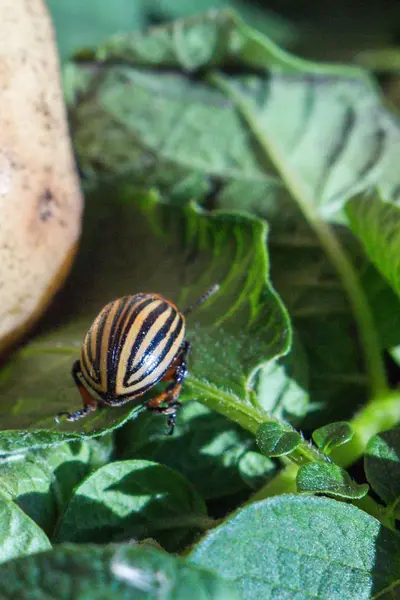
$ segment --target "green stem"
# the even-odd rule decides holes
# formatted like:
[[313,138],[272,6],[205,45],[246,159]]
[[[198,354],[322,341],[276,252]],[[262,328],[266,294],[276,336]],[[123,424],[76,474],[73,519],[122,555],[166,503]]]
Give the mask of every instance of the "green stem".
[[[231,420],[237,423],[243,428],[255,435],[256,435],[260,426],[265,423],[274,423],[281,424],[279,420],[268,415],[263,409],[254,407],[249,404],[242,401],[229,393],[219,390],[215,390],[209,385],[194,377],[190,374],[187,381],[190,385],[191,389],[191,395],[200,399],[202,403],[211,409],[222,414]],[[326,458],[316,447],[303,440],[298,447],[287,458],[298,465],[305,464],[311,462],[324,462]]]
[[[356,433],[352,441],[332,451],[330,456],[340,465],[344,467],[352,462],[360,455],[364,453],[367,442],[375,434],[382,430],[388,428],[400,420],[400,392],[372,401],[354,418],[352,423]],[[227,392],[214,391],[211,386],[189,375],[188,381],[192,389],[192,395],[201,399],[202,403],[240,425],[255,436],[261,424],[270,422],[279,424],[279,420],[269,417],[263,410],[244,403]],[[254,502],[269,497],[286,493],[297,493],[296,479],[299,466],[309,463],[326,461],[326,457],[315,447],[303,440],[298,447],[287,457],[281,457],[281,461],[286,465],[275,477],[253,495],[248,502]],[[371,497],[367,496],[359,500],[352,500],[353,504],[377,518],[388,527],[393,527],[392,520]]]
[[370,307],[356,273],[345,251],[334,234],[333,230],[319,215],[315,199],[294,169],[291,169],[280,148],[261,130],[254,112],[244,98],[227,84],[222,77],[215,74],[210,76],[211,82],[224,91],[233,99],[265,154],[274,165],[280,175],[285,186],[301,210],[304,216],[316,235],[335,268],[347,293],[357,325],[364,354],[366,369],[370,379],[372,397],[380,397],[388,388],[383,358],[380,349],[380,342]]
[[253,494],[247,502],[246,505],[267,498],[283,494],[297,493],[296,478],[299,467],[295,464],[288,464],[271,480]]
[[374,398],[363,407],[353,418],[350,422],[354,430],[354,436],[351,441],[340,447],[333,449],[331,453],[331,458],[342,467],[346,467],[353,463],[363,455],[370,439],[375,435],[382,431],[390,429],[400,422],[400,389]]

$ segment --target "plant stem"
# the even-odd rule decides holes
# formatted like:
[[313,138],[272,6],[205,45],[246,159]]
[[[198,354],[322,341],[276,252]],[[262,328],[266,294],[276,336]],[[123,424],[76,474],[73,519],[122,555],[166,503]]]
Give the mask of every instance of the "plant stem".
[[297,493],[296,478],[299,467],[295,464],[287,464],[275,477],[254,493],[246,503],[249,504],[267,498],[283,494]]
[[[388,394],[385,398],[376,399],[367,404],[353,420],[353,424],[356,434],[352,440],[343,446],[332,450],[330,455],[340,466],[344,467],[350,464],[364,452],[368,440],[375,434],[384,429],[389,428],[400,420],[400,392]],[[213,387],[190,375],[188,379],[193,396],[198,398],[205,405],[230,419],[255,435],[262,423],[279,423],[278,419],[269,417],[261,408],[256,408],[243,402],[234,396],[226,392],[214,391]],[[253,495],[247,503],[250,503],[277,495],[297,492],[296,479],[299,466],[309,463],[326,461],[326,457],[314,446],[303,440],[300,444],[290,455],[280,458],[285,467],[270,481]],[[375,517],[388,527],[393,527],[391,516],[386,514],[371,497],[367,496],[361,499],[351,501],[356,506]]]
[[349,442],[342,446],[332,450],[331,457],[336,463],[343,467],[347,467],[354,462],[364,454],[368,441],[375,435],[381,431],[384,431],[393,427],[400,421],[400,389],[386,394],[382,396],[373,398],[356,414],[350,422],[354,430],[354,437]]
[[[211,409],[225,416],[256,436],[260,426],[265,423],[274,423],[281,424],[279,419],[270,416],[261,408],[254,407],[231,394],[218,390],[214,391],[213,387],[190,375],[187,380],[191,388],[191,396],[200,399],[202,403]],[[287,458],[298,465],[305,464],[311,462],[324,462],[326,458],[315,446],[303,440],[300,444]]]
[[364,292],[349,258],[334,233],[332,228],[319,215],[315,200],[307,186],[289,165],[278,145],[263,132],[252,109],[247,101],[238,93],[220,76],[213,74],[209,78],[212,83],[227,93],[234,101],[266,156],[274,165],[288,191],[301,210],[304,216],[316,235],[335,268],[347,293],[357,325],[364,354],[365,364],[371,387],[371,397],[380,397],[388,388],[384,364],[380,348],[380,342],[371,310]]

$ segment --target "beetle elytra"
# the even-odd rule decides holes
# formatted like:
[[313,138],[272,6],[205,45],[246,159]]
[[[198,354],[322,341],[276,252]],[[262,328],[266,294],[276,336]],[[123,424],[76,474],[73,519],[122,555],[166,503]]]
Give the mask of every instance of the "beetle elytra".
[[169,434],[173,432],[177,411],[181,405],[178,399],[181,391],[183,381],[187,375],[187,359],[191,344],[185,339],[186,329],[185,315],[197,308],[219,289],[218,284],[211,288],[193,305],[181,313],[174,304],[157,294],[141,293],[112,301],[101,310],[88,331],[83,342],[79,360],[75,361],[72,370],[72,375],[83,399],[83,408],[76,411],[60,413],[57,417],[64,415],[68,421],[75,421],[103,406],[119,406],[141,396],[160,381],[170,382],[165,390],[147,402],[146,408],[151,411],[168,415]]

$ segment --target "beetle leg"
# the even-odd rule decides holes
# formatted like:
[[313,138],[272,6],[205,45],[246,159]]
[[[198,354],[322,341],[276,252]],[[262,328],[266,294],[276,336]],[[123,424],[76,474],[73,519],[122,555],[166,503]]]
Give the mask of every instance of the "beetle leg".
[[168,436],[173,434],[178,409],[182,406],[178,399],[181,392],[182,384],[188,373],[187,364],[186,360],[190,349],[190,343],[186,341],[183,345],[181,350],[174,362],[172,366],[167,372],[162,380],[172,380],[172,382],[165,391],[156,396],[147,403],[147,410],[162,414],[169,415],[168,422]]
[[98,403],[89,393],[85,387],[81,382],[78,375],[80,372],[81,374],[80,361],[78,360],[74,362],[72,369],[72,375],[83,400],[84,407],[72,413],[70,412],[61,412],[56,415],[56,420],[58,423],[61,416],[66,416],[66,420],[71,421],[75,421],[85,416],[91,412],[95,411],[99,407]]
[[[183,366],[186,371],[183,376],[182,382],[187,374],[187,359],[191,349],[191,344],[189,341],[185,341],[177,355],[172,364],[163,377],[162,377],[161,381],[176,381],[176,374],[177,370]],[[182,360],[183,358],[184,365],[182,365]]]

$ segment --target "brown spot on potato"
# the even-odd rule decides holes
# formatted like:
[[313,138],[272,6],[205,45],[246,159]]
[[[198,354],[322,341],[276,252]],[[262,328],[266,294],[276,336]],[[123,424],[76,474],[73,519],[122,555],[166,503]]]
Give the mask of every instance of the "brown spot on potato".
[[54,216],[54,210],[58,203],[52,192],[49,188],[46,188],[39,198],[38,213],[39,211],[39,219],[43,222],[47,221]]

